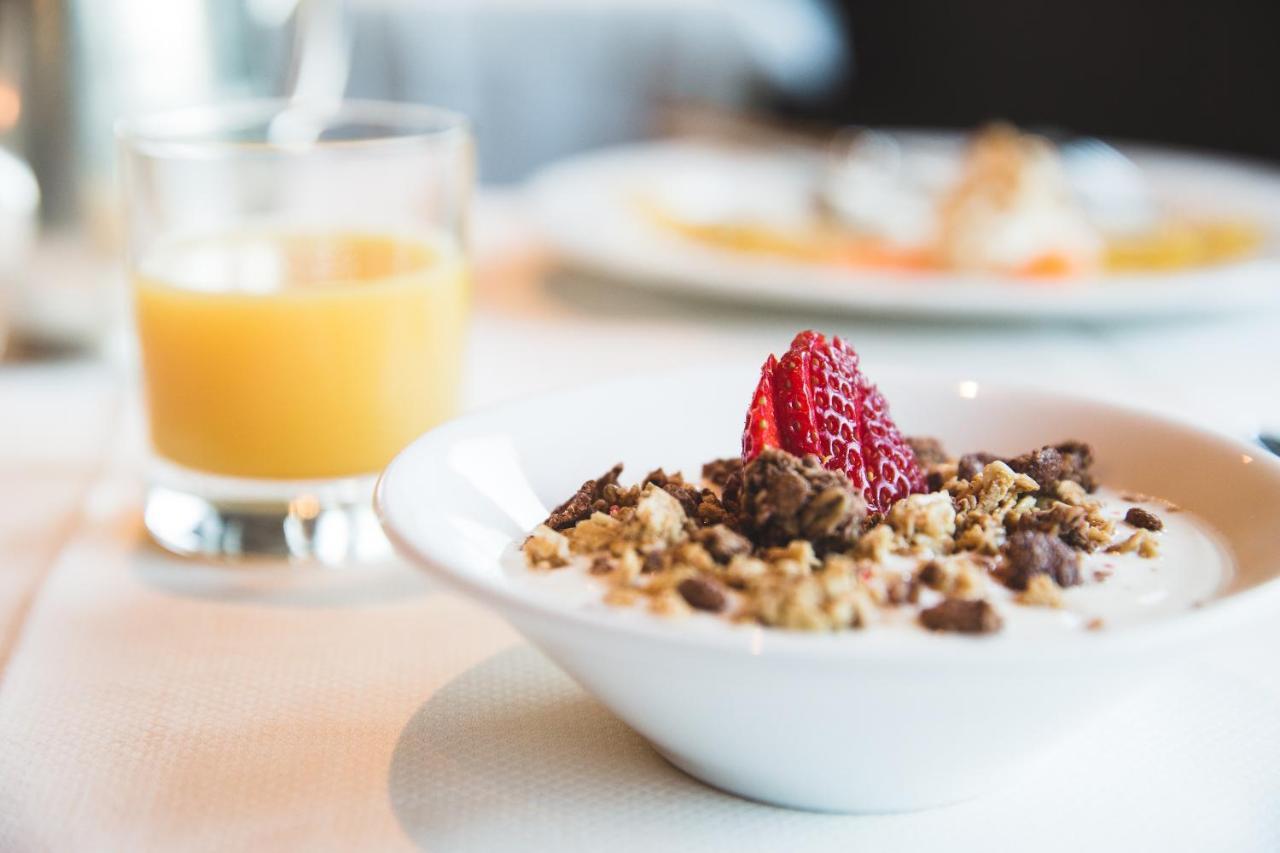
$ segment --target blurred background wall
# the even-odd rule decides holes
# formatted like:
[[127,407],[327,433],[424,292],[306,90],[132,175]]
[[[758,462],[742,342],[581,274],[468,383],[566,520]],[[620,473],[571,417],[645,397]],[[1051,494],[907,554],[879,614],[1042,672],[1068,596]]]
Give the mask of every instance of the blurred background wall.
[[1221,149],[1280,160],[1280,124],[1273,91],[1280,78],[1280,4],[1269,0],[1070,0],[1066,2],[1029,2],[1025,0],[975,0],[953,3],[924,0],[829,0],[847,53],[849,72],[801,99],[781,97],[775,103],[794,114],[855,123],[969,127],[990,118],[1005,118],[1027,126],[1051,126],[1086,134],[1146,140]]

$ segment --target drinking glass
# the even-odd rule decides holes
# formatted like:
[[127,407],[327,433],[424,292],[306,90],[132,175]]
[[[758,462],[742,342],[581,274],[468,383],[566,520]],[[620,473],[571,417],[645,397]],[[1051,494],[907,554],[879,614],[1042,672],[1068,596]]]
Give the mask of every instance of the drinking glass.
[[463,116],[426,106],[365,101],[310,105],[284,101],[252,101],[178,111],[122,122],[118,128],[129,237],[128,252],[152,453],[144,524],[157,542],[173,552],[231,558],[278,555],[330,563],[366,559],[386,549],[369,501],[375,476],[405,443],[456,412],[470,287],[464,237],[474,158],[469,128]]

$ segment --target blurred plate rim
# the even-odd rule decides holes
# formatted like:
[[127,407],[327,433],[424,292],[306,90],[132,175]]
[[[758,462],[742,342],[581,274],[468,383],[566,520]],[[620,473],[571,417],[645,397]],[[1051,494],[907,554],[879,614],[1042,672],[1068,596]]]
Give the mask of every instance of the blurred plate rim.
[[[797,158],[801,170],[816,151],[792,148],[752,149],[685,141],[658,141],[600,149],[550,164],[532,178],[525,189],[538,231],[568,266],[598,275],[607,281],[757,304],[828,309],[844,312],[975,319],[1074,320],[1125,322],[1147,318],[1192,317],[1280,307],[1280,288],[1272,284],[1280,270],[1280,172],[1242,158],[1142,145],[1117,145],[1145,170],[1159,195],[1200,194],[1213,185],[1212,210],[1221,216],[1233,211],[1259,222],[1266,234],[1260,255],[1244,261],[1176,272],[1101,276],[1045,284],[994,277],[841,269],[735,253],[699,245],[656,227],[625,202],[626,187],[643,184],[647,175],[709,157]],[[953,145],[965,137],[963,133],[900,132],[906,144]]]

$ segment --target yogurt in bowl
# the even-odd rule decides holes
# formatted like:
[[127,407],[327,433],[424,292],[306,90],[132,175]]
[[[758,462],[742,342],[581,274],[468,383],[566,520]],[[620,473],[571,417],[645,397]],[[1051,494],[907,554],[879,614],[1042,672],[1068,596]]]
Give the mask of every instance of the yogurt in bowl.
[[[569,567],[545,573],[527,568],[518,549],[564,498],[620,460],[636,475],[660,467],[689,469],[734,452],[755,370],[728,366],[637,378],[531,399],[458,419],[423,436],[390,464],[378,487],[377,504],[384,526],[403,554],[457,589],[495,608],[532,642],[677,766],[720,789],[787,807],[866,813],[918,809],[972,797],[1016,779],[1019,768],[1166,663],[1212,648],[1216,637],[1280,607],[1280,532],[1271,518],[1280,500],[1280,464],[1246,445],[1145,412],[1069,395],[923,377],[881,383],[897,423],[907,434],[929,434],[956,451],[978,449],[1011,456],[1068,436],[1092,445],[1102,504],[1115,514],[1141,503],[1164,521],[1159,558],[1100,552],[1080,565],[1086,573],[1116,562],[1108,579],[1064,588],[1064,608],[1017,606],[995,599],[1005,619],[1001,631],[978,635],[924,630],[914,609],[891,610],[869,630],[806,632],[732,620],[704,611],[673,620],[640,607],[611,607],[597,578]],[[1126,498],[1151,495],[1180,508],[1178,512]],[[998,584],[991,594],[1017,594]]]

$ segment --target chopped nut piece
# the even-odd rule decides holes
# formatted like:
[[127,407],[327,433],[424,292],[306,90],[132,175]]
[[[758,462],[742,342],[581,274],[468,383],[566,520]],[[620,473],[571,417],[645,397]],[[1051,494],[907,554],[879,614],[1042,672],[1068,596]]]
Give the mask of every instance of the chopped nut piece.
[[1038,491],[1038,484],[1025,474],[1016,473],[1002,461],[997,460],[987,464],[979,473],[969,480],[953,479],[946,484],[946,489],[951,493],[956,509],[956,525],[955,544],[956,550],[968,550],[986,554],[996,554],[1005,539],[1005,522],[1019,520],[1030,511],[1030,503],[1022,498]]
[[696,538],[718,563],[727,563],[734,557],[740,554],[749,554],[752,550],[752,544],[746,537],[730,529],[721,523],[713,526],[702,529],[695,534]]
[[1080,583],[1079,556],[1058,539],[1045,533],[1033,531],[1019,531],[1011,535],[1003,551],[1004,562],[998,574],[1007,587],[1017,590],[1026,590],[1033,577],[1037,575],[1047,575],[1061,587],[1073,586]]
[[786,575],[801,575],[810,573],[819,563],[811,542],[804,540],[799,539],[791,541],[785,548],[771,548],[764,551],[762,555],[766,561],[770,563],[774,571]]
[[898,540],[894,530],[886,524],[880,524],[863,534],[857,543],[856,553],[861,557],[866,557],[878,563],[884,562],[897,546]]
[[532,567],[540,569],[550,569],[568,565],[570,554],[570,542],[564,535],[546,525],[539,525],[525,541],[523,548],[527,561]]
[[626,587],[614,587],[606,592],[604,598],[604,602],[611,606],[630,606],[639,601],[642,596],[640,592],[634,589]]
[[1106,625],[1105,620],[1100,617],[1093,617],[1086,622],[1085,625],[1086,630],[1095,631],[1103,629]]
[[[1059,484],[1059,495],[1063,500],[1052,501],[1047,507],[1021,514],[1012,525],[1011,529],[1039,531],[1059,538],[1067,545],[1077,550],[1091,552],[1109,543],[1114,533],[1115,526],[1112,520],[1102,515],[1100,504],[1087,498],[1079,485],[1073,482],[1064,481]],[[1077,505],[1072,503],[1077,497],[1081,500]]]
[[1063,601],[1061,589],[1048,574],[1036,574],[1031,577],[1025,589],[1017,595],[1016,600],[1020,603],[1033,606],[1041,606],[1055,608],[1062,608]]
[[690,577],[680,582],[677,588],[679,593],[688,604],[695,609],[713,612],[718,612],[724,609],[727,603],[727,597],[718,584],[705,578],[699,577]]
[[1163,522],[1158,516],[1144,509],[1135,506],[1130,508],[1125,515],[1125,521],[1129,524],[1134,527],[1151,531],[1161,531],[1163,528]]
[[686,519],[686,515],[680,503],[665,490],[653,485],[645,486],[636,508],[636,518],[643,526],[644,535],[650,539],[665,542],[673,542],[682,536]]
[[711,572],[717,570],[717,562],[703,545],[695,541],[687,541],[677,546],[675,550],[677,561],[681,564],[701,572]]
[[687,615],[690,611],[690,607],[687,601],[679,595],[671,592],[662,592],[651,597],[649,601],[649,608],[651,612],[664,616],[680,616]]
[[932,631],[940,631],[981,634],[998,631],[1004,623],[998,612],[989,602],[982,600],[947,599],[940,604],[922,611],[919,618],[922,625]]
[[855,562],[842,558],[824,563],[820,571],[793,576],[764,575],[755,586],[750,611],[759,623],[790,629],[825,631],[864,627],[874,619],[876,605],[870,594],[857,579]]
[[914,494],[896,502],[889,512],[886,522],[915,550],[942,552],[951,545],[956,526],[956,512],[949,496],[944,493]]
[[979,565],[967,554],[958,554],[953,556],[936,558],[927,562],[917,571],[916,580],[922,585],[941,592],[949,598],[980,598],[986,591],[987,584],[985,568]]
[[1061,502],[1073,507],[1086,507],[1088,503],[1087,493],[1079,483],[1069,480],[1062,480],[1057,483],[1053,493]]
[[1138,553],[1141,558],[1153,558],[1159,555],[1159,543],[1153,533],[1144,529],[1138,529],[1127,538],[1110,546],[1105,549],[1107,553]]
[[768,570],[768,566],[763,560],[743,554],[733,556],[726,568],[725,579],[731,584],[739,588],[744,588],[753,581],[763,576]]
[[586,519],[579,522],[566,532],[574,552],[587,554],[602,550],[609,549],[622,533],[623,524],[620,520],[600,512],[596,512]]

